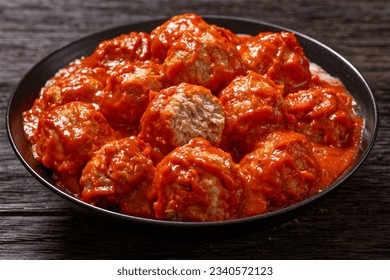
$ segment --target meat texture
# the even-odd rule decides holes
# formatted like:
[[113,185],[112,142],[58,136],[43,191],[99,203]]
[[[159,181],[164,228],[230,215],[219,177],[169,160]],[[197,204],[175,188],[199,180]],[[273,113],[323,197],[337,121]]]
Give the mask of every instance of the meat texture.
[[156,218],[177,221],[204,222],[228,220],[238,218],[241,206],[241,201],[244,190],[243,182],[236,165],[229,154],[215,147],[211,146],[209,142],[201,138],[197,138],[192,140],[187,144],[177,148],[173,151],[157,166],[155,178],[153,182],[153,186],[157,192],[157,201],[154,206]]
[[272,33],[270,32],[262,32],[248,40],[243,44],[239,46],[240,52],[243,62],[249,69],[268,76],[276,83],[284,85],[285,89],[285,93],[294,92],[298,90],[303,89],[309,84],[311,77],[310,66],[309,61],[305,55],[303,49],[300,45],[298,40],[294,34],[289,32]]
[[81,197],[83,201],[108,209],[112,209],[130,215],[141,217],[153,218],[154,216],[152,205],[155,199],[155,196],[151,188],[155,170],[153,163],[149,157],[150,149],[144,142],[136,137],[128,137],[109,142],[100,148],[93,157],[87,164],[83,170],[80,183],[83,188]]
[[104,90],[100,105],[102,112],[110,122],[118,126],[124,126],[132,128],[139,128],[140,120],[149,103],[149,91],[159,91],[163,86],[162,78],[160,74],[158,65],[151,62],[136,63],[134,62],[123,65],[117,69],[111,71],[110,77]]
[[39,98],[36,99],[31,109],[23,113],[24,125],[24,129],[29,140],[29,141],[36,142],[36,137],[38,122],[42,114],[58,106],[74,101],[81,101],[87,103],[99,104],[101,98],[101,94],[106,84],[107,73],[105,69],[100,67],[90,68],[83,59],[77,59],[69,65],[60,70],[50,79],[46,82],[45,86],[41,89]]
[[310,143],[304,135],[292,131],[286,132],[277,131],[270,134],[265,140],[260,142],[255,150],[251,153],[245,156],[239,163],[241,172],[246,180],[246,190],[245,205],[242,213],[242,217],[251,216],[261,214],[294,204],[308,197],[311,189],[319,179],[320,171],[312,150]]
[[129,32],[131,33],[121,35],[111,39],[106,40],[100,43],[88,59],[89,63],[94,67],[98,66],[102,66],[108,69],[127,62],[141,62],[146,61],[151,59],[150,44],[150,34],[143,32]]
[[191,14],[185,14],[171,19],[152,31],[151,36],[152,40],[151,47],[152,54],[162,62],[162,70],[171,85],[176,85],[183,82],[204,86],[210,89],[214,93],[231,81],[236,76],[244,73],[245,69],[235,44],[234,43],[239,41],[237,36],[225,29],[210,25],[197,15]]
[[108,141],[115,139],[114,132],[103,115],[91,104],[75,101],[56,107],[45,114],[40,120],[38,127],[38,141],[33,147],[35,158],[45,166],[53,171],[55,176],[65,189],[77,195],[80,194],[78,179],[84,166],[98,149]]
[[159,59],[161,63],[166,59],[167,53],[171,47],[172,43],[178,39],[184,34],[190,33],[195,36],[200,35],[211,27],[199,15],[193,14],[187,13],[189,14],[184,14],[173,17],[159,26],[154,29],[150,34],[151,40],[151,53],[154,58]]
[[164,89],[154,95],[141,120],[141,128],[140,137],[158,149],[164,155],[168,153],[176,147],[184,145],[194,138],[201,137],[209,141],[214,145],[218,145],[221,140],[225,122],[225,115],[219,100],[205,87],[184,83],[181,84]]
[[226,123],[221,146],[232,153],[235,160],[239,160],[246,154],[253,150],[257,142],[263,138],[272,131],[285,129],[293,125],[294,118],[287,114],[283,98],[283,86],[277,85],[269,78],[252,71],[248,71],[247,75],[237,77],[225,88],[218,95],[224,109],[226,116]]
[[323,70],[317,68],[314,73],[313,80],[308,89],[298,91],[298,92],[289,94],[285,97],[286,107],[289,113],[295,116],[297,124],[295,130],[306,135],[312,141],[316,143],[339,147],[343,147],[351,145],[356,127],[358,123],[356,116],[352,110],[354,108],[352,96],[346,91],[341,82],[336,79],[326,76],[322,72]]

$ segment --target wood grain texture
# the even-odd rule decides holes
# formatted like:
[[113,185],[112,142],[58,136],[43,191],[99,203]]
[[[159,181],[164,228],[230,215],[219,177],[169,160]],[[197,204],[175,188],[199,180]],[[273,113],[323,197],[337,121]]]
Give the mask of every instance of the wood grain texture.
[[[390,51],[390,2],[386,0],[349,1],[345,0],[250,1],[234,0],[209,1],[161,0],[112,1],[76,0],[0,0],[0,204],[0,259],[218,259],[388,259],[390,255]],[[200,14],[228,15],[261,20],[288,27],[308,35],[330,46],[348,59],[363,75],[371,87],[377,101],[380,114],[380,126],[376,144],[371,154],[364,164],[347,183],[295,219],[268,229],[249,229],[240,233],[196,233],[149,232],[133,225],[93,218],[70,209],[61,199],[43,187],[26,171],[13,152],[8,140],[5,128],[5,112],[10,95],[20,79],[35,63],[54,50],[88,34],[115,26],[154,18],[158,16],[169,16],[191,11]]]

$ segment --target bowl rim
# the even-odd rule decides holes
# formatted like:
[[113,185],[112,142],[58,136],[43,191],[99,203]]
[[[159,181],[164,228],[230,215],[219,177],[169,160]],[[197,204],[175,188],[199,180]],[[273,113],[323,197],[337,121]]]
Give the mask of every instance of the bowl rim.
[[[10,116],[13,102],[18,90],[25,79],[34,72],[36,68],[46,60],[53,56],[66,50],[73,45],[77,45],[94,37],[124,29],[130,32],[133,27],[156,23],[156,27],[163,22],[170,19],[172,17],[159,17],[147,20],[142,20],[127,24],[116,26],[86,35],[67,44],[51,52],[42,58],[37,62],[24,74],[15,87],[8,101],[6,112],[6,127],[8,138],[13,149],[18,158],[31,175],[47,188],[63,198],[73,206],[98,214],[119,220],[146,225],[180,228],[208,228],[226,226],[233,226],[245,224],[262,223],[278,217],[283,217],[311,205],[318,200],[341,185],[355,173],[367,158],[375,143],[378,131],[378,110],[375,98],[367,82],[363,76],[350,62],[337,52],[328,46],[317,40],[309,36],[289,28],[279,25],[260,20],[250,18],[231,16],[207,15],[199,15],[206,21],[217,21],[224,20],[256,24],[260,26],[281,31],[293,32],[298,38],[300,37],[333,54],[352,70],[354,73],[364,85],[372,105],[373,123],[370,139],[359,159],[330,185],[319,192],[297,203],[275,211],[255,216],[223,221],[201,222],[170,221],[137,217],[115,212],[86,203],[58,188],[39,174],[35,169],[31,167],[18,148],[14,138]],[[363,129],[366,127],[364,122]]]

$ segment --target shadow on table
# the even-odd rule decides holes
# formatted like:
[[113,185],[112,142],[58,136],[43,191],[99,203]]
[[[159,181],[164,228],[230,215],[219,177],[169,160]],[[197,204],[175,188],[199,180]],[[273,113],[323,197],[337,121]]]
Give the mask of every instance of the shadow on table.
[[196,228],[165,228],[149,226],[142,226],[128,223],[96,218],[82,215],[78,216],[70,216],[66,222],[62,223],[64,235],[61,242],[65,243],[60,246],[68,249],[57,256],[62,259],[205,259],[246,258],[246,251],[253,251],[251,243],[259,245],[259,235],[268,243],[267,235],[276,227],[246,227]]

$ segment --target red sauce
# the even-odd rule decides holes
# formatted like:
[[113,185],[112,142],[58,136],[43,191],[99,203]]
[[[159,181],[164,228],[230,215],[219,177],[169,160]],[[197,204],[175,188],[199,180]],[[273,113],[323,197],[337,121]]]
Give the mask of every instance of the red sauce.
[[309,61],[294,34],[287,32],[276,33],[266,32],[251,36],[241,36],[219,26],[210,25],[197,15],[185,14],[174,17],[149,33],[133,32],[102,42],[90,56],[80,58],[61,70],[47,82],[31,109],[23,113],[25,132],[35,158],[52,172],[59,187],[86,202],[101,207],[133,216],[180,221],[219,221],[264,214],[294,204],[319,192],[331,184],[351,165],[360,143],[363,121],[357,116],[353,98],[339,81]]

